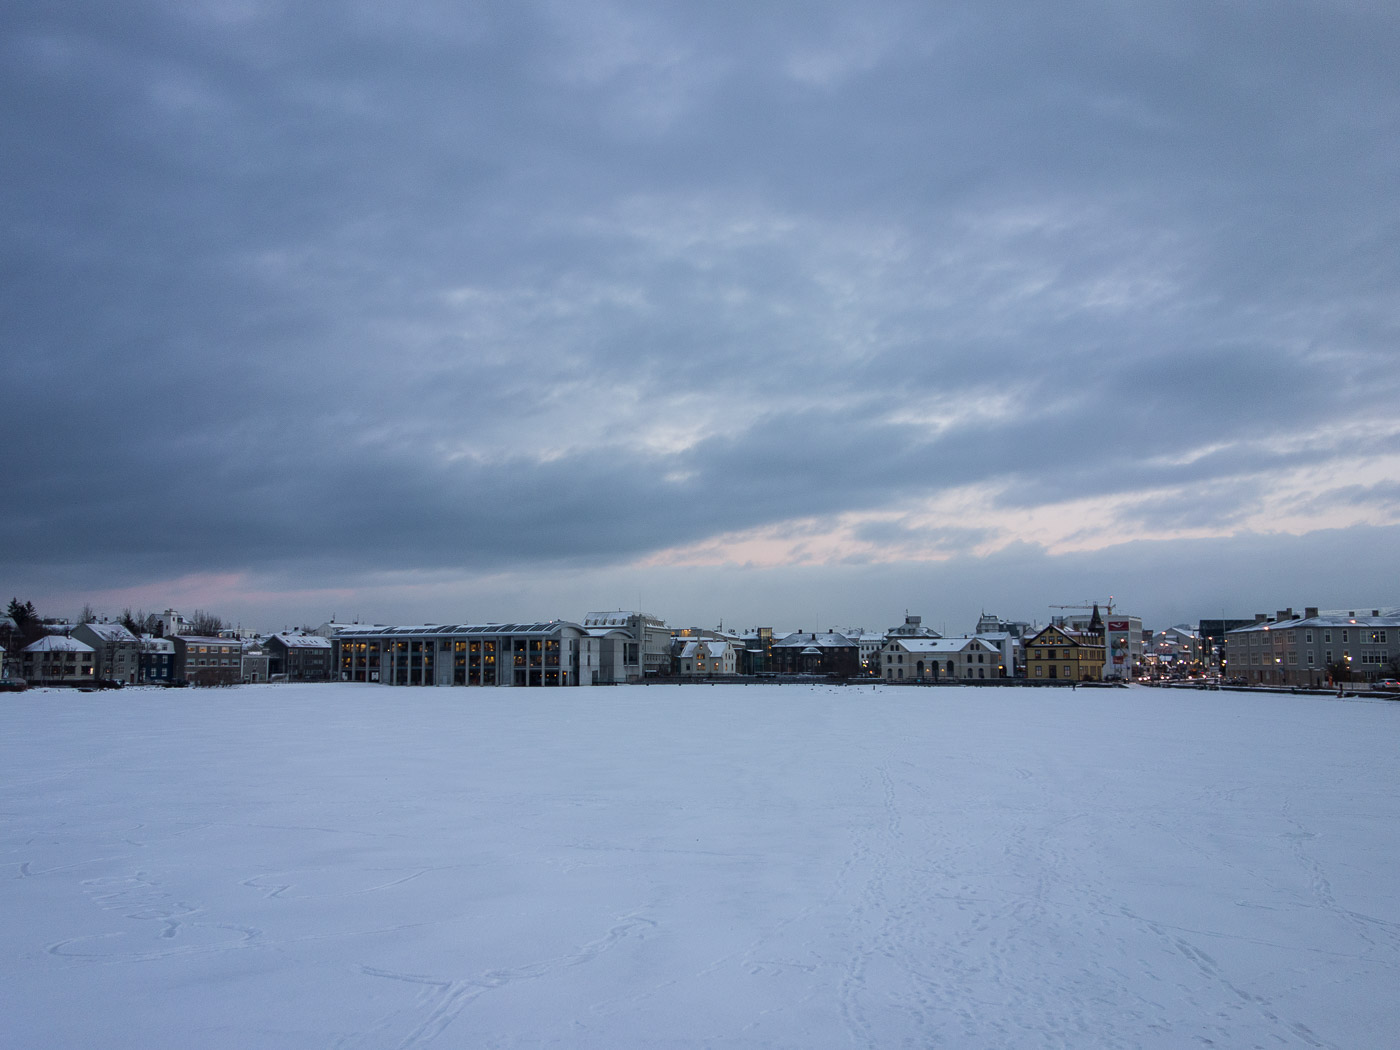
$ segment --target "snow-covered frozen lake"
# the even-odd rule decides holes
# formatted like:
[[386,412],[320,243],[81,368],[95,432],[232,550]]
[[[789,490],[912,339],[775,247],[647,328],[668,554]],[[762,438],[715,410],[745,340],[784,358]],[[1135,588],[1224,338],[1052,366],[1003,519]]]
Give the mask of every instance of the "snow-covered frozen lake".
[[555,690],[454,690],[331,685],[91,694],[44,692],[0,696],[0,1046],[32,1048],[921,1047],[1390,1047],[1400,1037],[1400,703],[1156,691],[698,686]]

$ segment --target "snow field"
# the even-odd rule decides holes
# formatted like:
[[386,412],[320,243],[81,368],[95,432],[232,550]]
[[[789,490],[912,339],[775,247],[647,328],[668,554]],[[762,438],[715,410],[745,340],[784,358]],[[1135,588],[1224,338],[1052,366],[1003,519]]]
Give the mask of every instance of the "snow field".
[[672,686],[526,691],[328,685],[88,694],[37,691],[0,697],[0,1047],[1029,1047],[1385,1047],[1400,1027],[1400,705],[1288,696],[1154,691],[790,686]]

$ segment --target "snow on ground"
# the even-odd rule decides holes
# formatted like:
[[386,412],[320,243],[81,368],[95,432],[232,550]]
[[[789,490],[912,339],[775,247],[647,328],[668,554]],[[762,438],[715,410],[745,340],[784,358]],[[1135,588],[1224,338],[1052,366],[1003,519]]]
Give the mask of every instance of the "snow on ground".
[[108,693],[33,692],[0,697],[0,1046],[33,1048],[880,1047],[1394,1047],[1400,1023],[1400,704],[1225,692],[704,686],[563,690],[453,690],[331,685]]

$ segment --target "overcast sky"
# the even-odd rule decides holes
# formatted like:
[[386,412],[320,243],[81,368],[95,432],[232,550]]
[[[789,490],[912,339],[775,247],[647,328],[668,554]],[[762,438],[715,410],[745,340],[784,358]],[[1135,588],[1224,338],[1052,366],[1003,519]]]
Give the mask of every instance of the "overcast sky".
[[53,613],[200,607],[263,629],[331,618],[403,623],[565,617],[638,604],[674,624],[889,627],[909,611],[961,633],[982,610],[1043,621],[1053,605],[1109,596],[1156,625],[1294,606],[1400,605],[1400,8],[1391,2],[728,3],[184,0],[12,0],[0,8],[2,471],[0,587]]

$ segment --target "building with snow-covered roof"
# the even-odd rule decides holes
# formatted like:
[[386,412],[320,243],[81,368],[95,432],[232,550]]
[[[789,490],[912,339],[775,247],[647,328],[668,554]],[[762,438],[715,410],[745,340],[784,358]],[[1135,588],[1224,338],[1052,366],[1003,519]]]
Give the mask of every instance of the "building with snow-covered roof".
[[682,677],[707,677],[733,675],[737,672],[737,651],[733,642],[726,638],[686,640],[677,656],[677,673]]
[[134,684],[140,680],[140,640],[121,623],[90,622],[77,625],[70,635],[93,648],[95,675],[98,679]]
[[1005,670],[1005,677],[1020,677],[1024,671],[1024,660],[1021,640],[1020,636],[1006,631],[984,632],[979,631],[974,636],[999,650],[1001,663]]
[[858,644],[839,632],[807,632],[797,631],[771,644],[772,671],[786,675],[820,675],[838,677],[859,677],[862,673]]
[[[587,612],[582,622],[583,627],[591,629],[621,629],[629,632],[639,647],[636,676],[644,677],[668,676],[671,669],[671,633],[664,621],[650,614],[631,610]],[[632,662],[628,661],[628,672],[630,678]]]
[[1002,663],[1000,650],[989,641],[977,637],[941,638],[901,637],[888,641],[880,653],[881,676],[888,682],[907,681],[966,681],[1004,678],[1008,672]]
[[921,616],[907,614],[903,624],[891,628],[885,632],[884,640],[888,641],[898,638],[938,638],[942,636],[938,631],[923,625]]
[[241,682],[241,642],[216,636],[174,635],[170,639],[174,647],[173,679],[200,686],[233,685]]
[[140,641],[139,666],[138,680],[143,683],[164,684],[174,680],[175,646],[172,639],[150,635],[142,635]]
[[47,635],[24,647],[20,655],[21,677],[32,684],[53,685],[67,685],[90,684],[94,679],[94,650],[84,642],[62,635]]
[[1060,624],[1050,624],[1024,641],[1028,679],[1046,681],[1099,681],[1103,679],[1106,660],[1106,651],[1103,632],[1099,630],[1079,630]]
[[273,634],[265,640],[262,647],[268,658],[268,672],[272,679],[301,682],[325,682],[334,678],[333,645],[331,640],[316,634]]
[[1325,611],[1309,606],[1300,617],[1290,608],[1278,611],[1272,619],[1260,612],[1251,624],[1227,632],[1224,669],[1227,676],[1244,678],[1248,684],[1320,687],[1338,682],[1369,681],[1395,676],[1400,669],[1400,609]]

